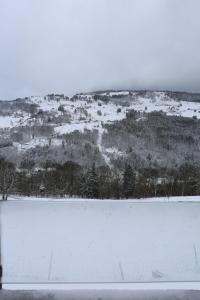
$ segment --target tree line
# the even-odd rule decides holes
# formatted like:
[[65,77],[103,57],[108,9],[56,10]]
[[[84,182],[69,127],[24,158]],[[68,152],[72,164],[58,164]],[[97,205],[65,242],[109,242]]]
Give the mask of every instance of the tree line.
[[88,168],[81,166],[75,162],[69,161],[63,164],[56,164],[51,162],[47,162],[44,168],[36,171],[24,169],[17,169],[13,163],[6,161],[3,157],[0,160],[0,193],[5,201],[10,194],[16,194],[26,196],[72,197],[76,197],[100,199],[104,199],[108,198],[115,199],[142,198],[149,197],[172,196],[198,195],[200,191],[200,167],[186,163],[176,169],[160,168],[150,168],[135,170],[130,164],[126,163],[120,171],[116,169],[112,170],[105,166],[100,167],[96,167],[95,164]]

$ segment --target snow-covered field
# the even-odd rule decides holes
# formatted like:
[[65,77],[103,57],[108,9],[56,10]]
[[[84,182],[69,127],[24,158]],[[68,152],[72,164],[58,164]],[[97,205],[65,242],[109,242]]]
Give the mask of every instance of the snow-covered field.
[[25,284],[38,283],[88,283],[130,283],[143,284],[147,282],[169,282],[192,281],[196,288],[200,289],[200,261],[200,237],[199,233],[200,223],[200,203],[196,196],[193,203],[192,198],[182,202],[178,202],[178,197],[171,201],[163,199],[157,201],[151,200],[141,201],[118,201],[106,200],[102,201],[78,200],[42,200],[34,201],[18,200],[1,203],[2,243],[2,260],[4,271],[3,282],[5,287],[9,284],[19,284],[19,288],[26,288]]

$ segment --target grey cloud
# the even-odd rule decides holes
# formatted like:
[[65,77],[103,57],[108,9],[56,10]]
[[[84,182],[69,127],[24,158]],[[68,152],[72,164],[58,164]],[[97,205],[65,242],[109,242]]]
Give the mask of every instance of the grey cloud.
[[112,88],[121,89],[125,88],[136,89],[165,89],[195,91],[200,91],[199,83],[200,73],[200,21],[199,17],[200,5],[200,0],[16,0],[0,0],[0,99],[9,99],[29,95],[41,95],[52,92],[62,92],[69,95],[79,92]]

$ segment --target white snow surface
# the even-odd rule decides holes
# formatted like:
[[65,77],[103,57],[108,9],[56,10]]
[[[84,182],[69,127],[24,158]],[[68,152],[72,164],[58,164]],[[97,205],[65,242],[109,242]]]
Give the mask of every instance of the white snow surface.
[[22,125],[22,124],[24,121],[22,118],[14,116],[0,116],[0,128],[12,128],[17,126]]
[[178,197],[140,200],[134,201],[103,200],[55,199],[21,199],[12,197],[10,201],[1,203],[2,243],[2,261],[4,270],[3,283],[8,286],[14,284],[15,289],[17,282],[21,288],[35,284],[43,283],[47,285],[51,283],[59,284],[104,283],[133,283],[137,286],[138,284],[163,282],[167,283],[174,282],[200,282],[200,237],[199,233],[200,223],[200,206],[199,197]]

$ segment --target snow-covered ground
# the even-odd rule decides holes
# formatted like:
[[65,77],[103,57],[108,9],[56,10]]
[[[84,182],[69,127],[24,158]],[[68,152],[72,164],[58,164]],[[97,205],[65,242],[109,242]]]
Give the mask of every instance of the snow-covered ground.
[[0,128],[13,128],[13,127],[21,125],[22,118],[17,117],[13,116],[0,116]]
[[[100,100],[94,100],[92,95],[85,95],[74,101],[62,99],[58,101],[54,100],[45,100],[44,97],[32,97],[30,101],[35,104],[39,105],[42,110],[47,111],[57,110],[60,105],[63,105],[66,111],[69,111],[74,117],[73,121],[78,121],[80,116],[85,116],[87,120],[95,121],[100,122],[110,122],[120,120],[125,118],[127,110],[134,109],[143,112],[161,111],[165,112],[169,115],[176,115],[186,117],[191,117],[195,116],[200,119],[200,102],[178,101],[167,96],[165,92],[154,92],[154,97],[137,97],[130,100],[130,105],[127,107],[123,105],[115,104],[115,102],[110,101],[106,103]],[[116,93],[110,91],[109,96],[117,95],[121,95],[128,96],[128,92],[126,91]],[[88,115],[84,115],[83,109],[87,110]],[[116,112],[118,108],[122,108],[120,112]],[[101,110],[101,114],[97,113]],[[101,96],[105,94],[102,92]],[[90,101],[88,104],[88,99]]]
[[173,288],[173,284],[180,281],[189,283],[182,283],[182,288],[188,284],[190,288],[200,289],[200,237],[199,233],[200,223],[200,204],[197,197],[183,200],[178,197],[170,200],[162,198],[157,201],[152,199],[141,201],[124,201],[102,200],[98,201],[71,199],[62,201],[53,199],[33,201],[19,200],[11,198],[16,201],[8,201],[1,204],[2,242],[2,260],[4,271],[3,282],[5,287],[24,289],[34,283],[41,287],[39,283],[49,284],[54,282],[56,288],[58,283],[63,283],[65,289],[67,283],[81,283],[98,284],[106,283],[115,284],[119,282],[144,289],[149,287],[151,281],[157,289],[163,288],[162,283],[168,284],[168,288]]
[[[131,101],[128,107],[121,105],[117,105],[112,102],[105,103],[101,101],[90,100],[92,102],[88,104],[87,100],[92,99],[91,96],[87,95],[83,98],[75,101],[73,103],[69,100],[63,100],[62,103],[66,111],[69,111],[73,118],[72,122],[67,124],[61,125],[55,128],[56,133],[62,134],[71,132],[75,130],[84,131],[82,130],[86,129],[90,130],[98,128],[102,121],[104,123],[109,123],[121,120],[125,118],[127,111],[134,109],[134,110],[142,112],[162,111],[169,115],[174,115],[191,118],[195,116],[198,120],[200,117],[200,103],[194,102],[181,101],[177,101],[166,96],[164,92],[155,92],[155,98],[151,99],[151,98],[140,97],[136,99]],[[82,115],[85,119],[85,121],[79,121],[80,113],[77,113],[76,110],[81,108],[87,110],[87,115]],[[53,102],[51,105],[49,104],[48,108],[49,110],[53,109],[58,106],[58,103],[55,103],[55,107]],[[41,101],[41,107],[44,109],[43,105],[44,101]],[[127,91],[123,93],[126,95]]]
[[[200,102],[178,101],[167,96],[165,92],[154,92],[154,97],[138,97],[127,100],[129,103],[128,107],[118,103],[113,100],[106,103],[100,100],[95,100],[92,94],[79,96],[77,100],[68,100],[60,98],[59,100],[50,100],[45,97],[37,96],[28,98],[27,103],[32,104],[36,104],[39,108],[45,112],[52,113],[57,116],[62,115],[62,112],[58,110],[59,106],[63,106],[66,112],[68,112],[71,117],[71,123],[67,122],[56,127],[56,133],[61,133],[59,134],[68,133],[77,130],[83,131],[85,128],[91,130],[96,127],[102,122],[105,123],[109,123],[115,121],[125,119],[127,111],[133,109],[142,112],[162,111],[170,115],[175,115],[185,117],[193,117],[200,118]],[[13,127],[21,125],[26,125],[28,121],[31,122],[30,115],[20,111],[16,111],[15,115],[7,116],[0,116],[0,128],[4,128]],[[108,96],[121,95],[128,96],[129,92],[125,91],[120,92],[110,92]],[[106,95],[106,93],[102,93],[101,96]]]

